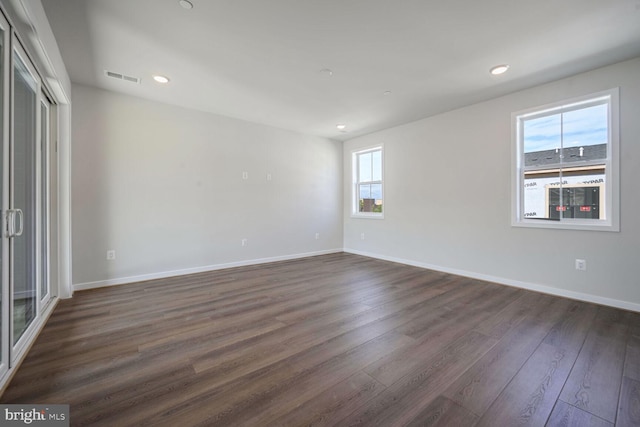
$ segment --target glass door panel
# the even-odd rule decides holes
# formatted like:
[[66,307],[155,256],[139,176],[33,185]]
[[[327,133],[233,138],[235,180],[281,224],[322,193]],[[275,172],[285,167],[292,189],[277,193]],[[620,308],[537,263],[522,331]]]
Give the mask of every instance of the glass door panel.
[[13,123],[12,166],[12,204],[14,211],[11,221],[13,230],[12,249],[12,298],[13,342],[15,346],[37,316],[37,214],[37,159],[36,152],[37,130],[38,82],[17,50],[14,52],[13,97],[13,107],[12,111]]
[[6,116],[8,112],[4,102],[8,102],[7,90],[8,78],[7,74],[8,56],[7,48],[9,40],[8,24],[0,13],[0,136],[2,141],[0,145],[0,210],[2,214],[0,218],[2,225],[0,229],[0,343],[0,379],[8,369],[9,340],[8,295],[8,261],[7,257],[8,251],[8,242],[5,233],[5,212],[8,207],[8,191],[6,187],[8,174],[8,157],[5,153],[8,148],[8,130]]

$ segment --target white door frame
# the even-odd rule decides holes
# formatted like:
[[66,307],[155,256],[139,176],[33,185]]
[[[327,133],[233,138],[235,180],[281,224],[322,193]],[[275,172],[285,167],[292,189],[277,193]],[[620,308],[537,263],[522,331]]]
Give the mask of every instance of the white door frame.
[[12,51],[11,46],[11,27],[1,12],[0,14],[0,27],[3,31],[2,38],[2,66],[0,70],[2,90],[2,98],[0,102],[2,106],[2,111],[0,128],[2,129],[0,147],[2,153],[1,160],[0,194],[1,224],[0,231],[2,235],[0,249],[1,272],[0,277],[0,294],[1,298],[0,315],[0,379],[4,379],[9,369],[10,347],[10,318],[9,263],[8,257],[9,249],[9,240],[6,235],[6,222],[5,213],[9,206],[9,194],[8,190],[9,176],[9,144],[4,141],[9,141],[10,133],[9,113],[10,109],[10,98],[8,94],[10,90],[11,62]]
[[[15,68],[13,53],[17,54],[21,61],[35,81],[36,85],[35,92],[35,125],[35,148],[36,162],[34,179],[36,184],[35,205],[35,236],[36,253],[34,270],[36,299],[35,316],[14,346],[13,327],[13,313],[10,313],[10,327],[11,367],[20,359],[31,343],[38,328],[40,320],[40,247],[39,231],[40,227],[40,194],[39,190],[40,170],[40,159],[37,155],[37,148],[40,144],[40,101],[42,89],[41,80],[35,68],[14,32],[12,32],[11,74],[13,75]],[[12,301],[14,290],[14,279],[12,270],[14,250],[13,250],[14,240],[9,242],[10,277],[9,282],[10,297]],[[11,78],[11,99],[14,100],[15,79]],[[13,187],[10,191],[10,206],[14,209],[13,194]],[[13,126],[15,111],[11,107],[11,129]],[[14,133],[12,129],[10,147],[14,146]],[[13,185],[13,179],[11,179],[11,188]],[[13,147],[10,155],[13,156]]]

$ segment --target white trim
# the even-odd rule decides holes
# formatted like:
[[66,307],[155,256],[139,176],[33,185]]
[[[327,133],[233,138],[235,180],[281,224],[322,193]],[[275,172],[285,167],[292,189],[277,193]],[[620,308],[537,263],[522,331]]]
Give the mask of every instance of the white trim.
[[72,286],[74,291],[84,290],[132,283],[165,278],[212,271],[231,268],[255,265],[274,262],[292,260],[302,258],[343,252],[343,248],[336,248],[327,250],[272,257],[248,260],[198,267],[176,270],[119,278],[111,279],[75,284]]
[[350,218],[361,219],[375,219],[380,220],[384,219],[384,213],[352,213]]
[[579,292],[570,291],[558,288],[521,281],[463,270],[424,263],[362,251],[344,248],[344,252],[413,266],[442,272],[476,279],[519,288],[566,298],[609,306],[632,311],[640,312],[640,304]]

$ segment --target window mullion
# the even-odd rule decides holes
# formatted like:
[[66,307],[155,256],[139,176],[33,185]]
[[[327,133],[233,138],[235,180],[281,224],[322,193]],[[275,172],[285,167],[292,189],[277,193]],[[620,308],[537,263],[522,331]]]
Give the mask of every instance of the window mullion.
[[564,152],[564,112],[561,112],[560,117],[560,155],[559,178],[559,204],[561,208],[559,215],[559,220],[563,222],[565,215],[565,211],[563,210],[565,205],[564,201],[563,180],[563,174]]

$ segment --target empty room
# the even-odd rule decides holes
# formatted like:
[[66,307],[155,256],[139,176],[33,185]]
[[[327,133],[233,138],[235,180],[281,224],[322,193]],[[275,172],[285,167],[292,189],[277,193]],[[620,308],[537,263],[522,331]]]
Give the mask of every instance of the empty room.
[[0,425],[117,426],[640,426],[640,277],[634,268],[640,257],[640,0],[488,1],[281,0],[0,0],[0,103],[2,222],[0,257]]

